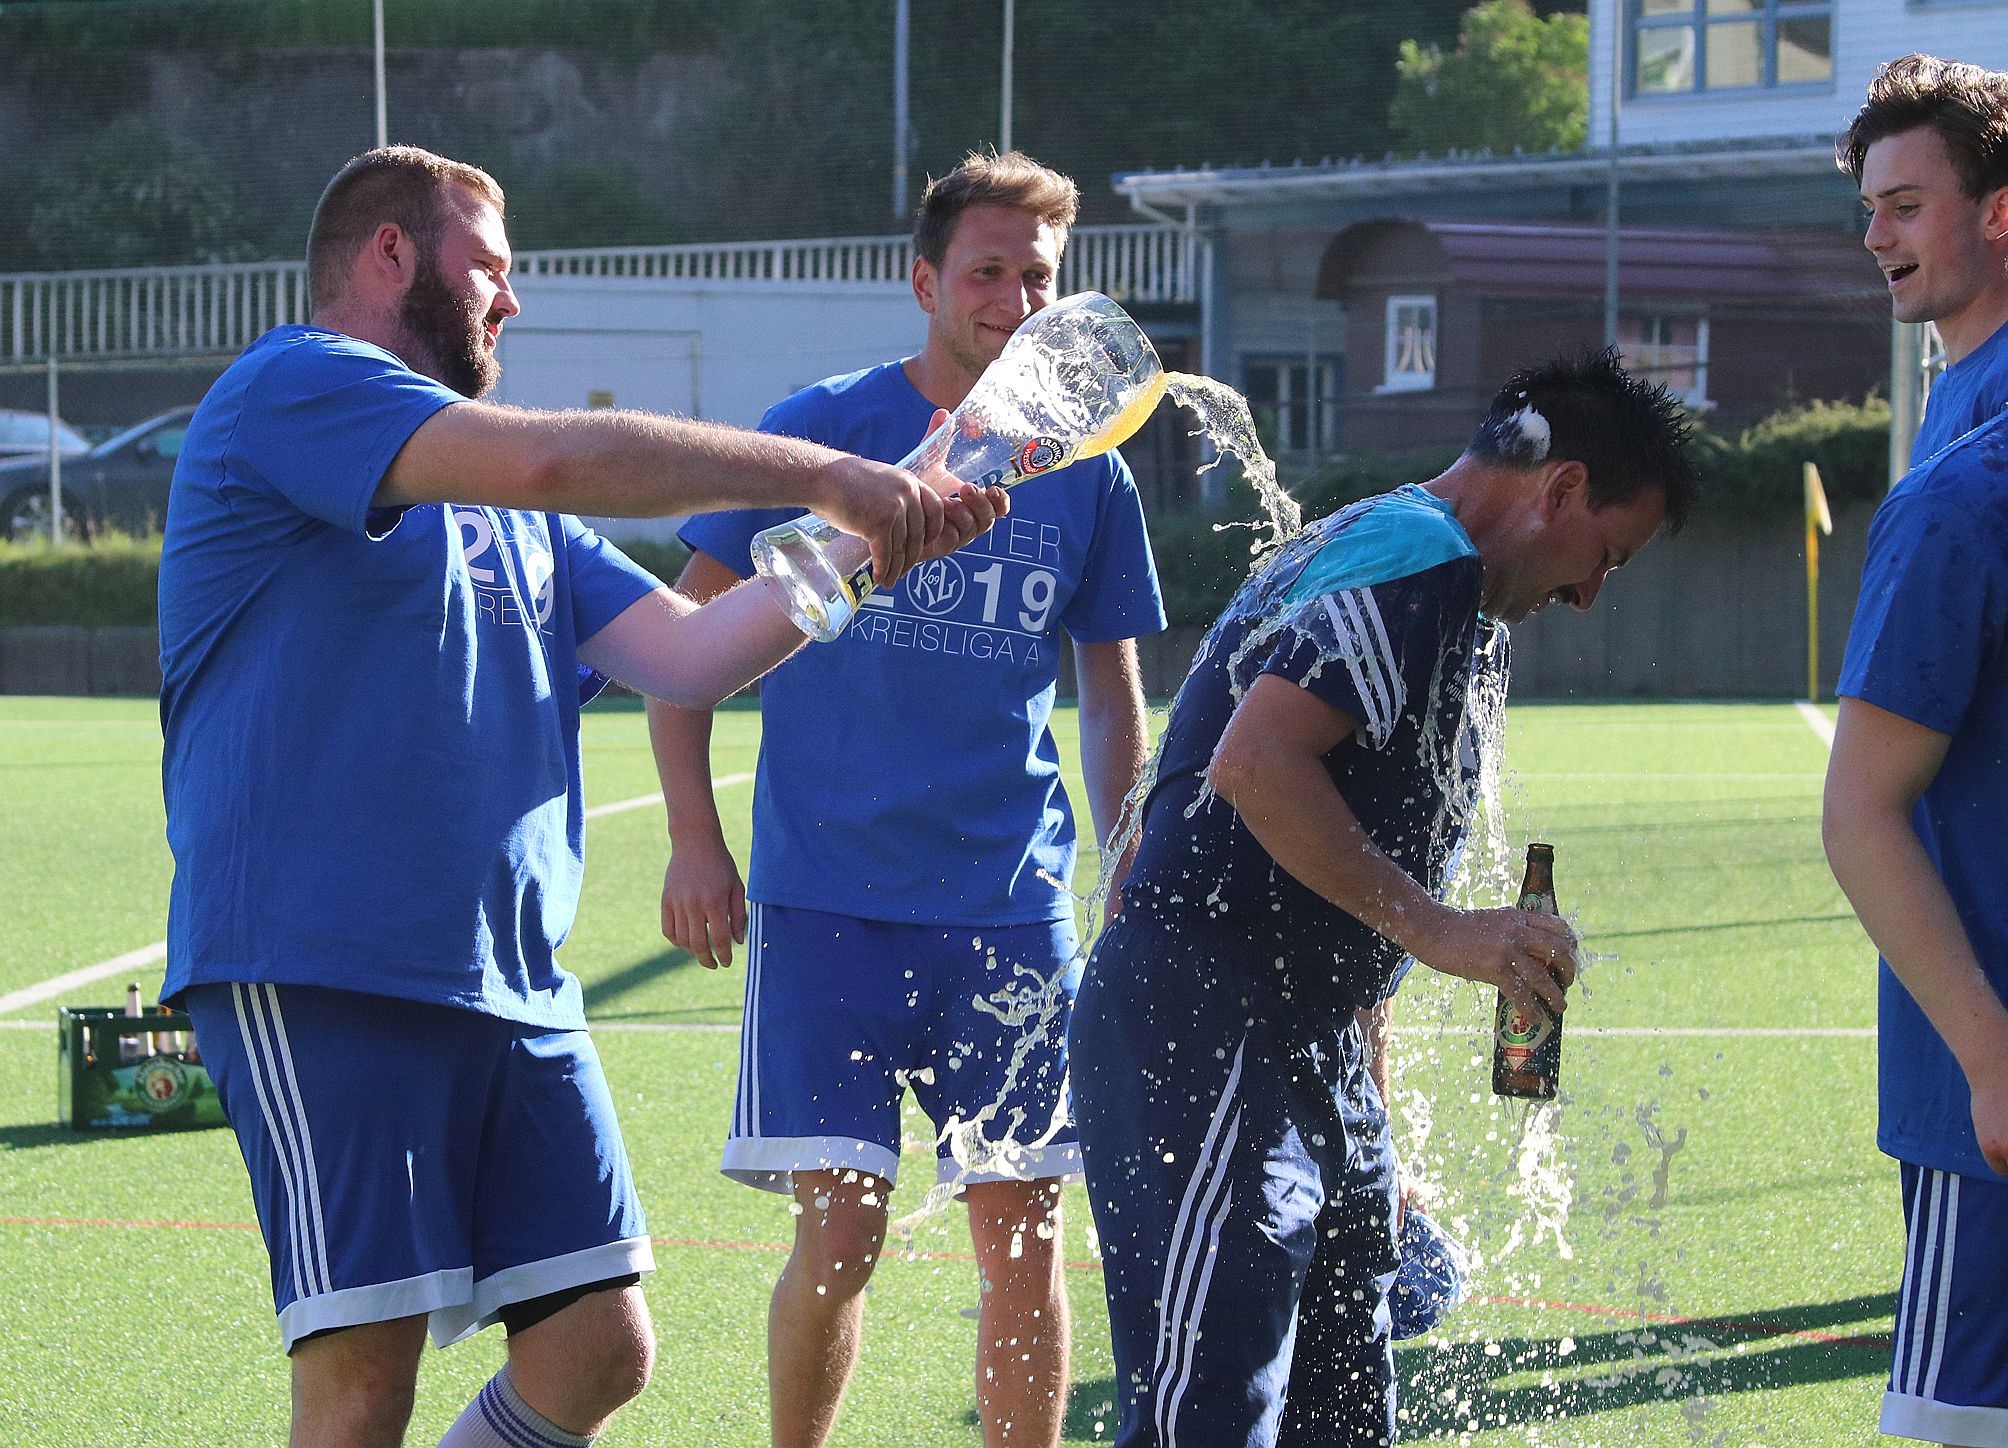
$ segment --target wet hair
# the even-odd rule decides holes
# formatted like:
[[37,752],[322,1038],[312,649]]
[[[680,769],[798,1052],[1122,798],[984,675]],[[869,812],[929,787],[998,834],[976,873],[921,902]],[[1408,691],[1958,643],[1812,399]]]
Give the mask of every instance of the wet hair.
[[1836,143],[1836,163],[1860,184],[1869,148],[1877,141],[1927,126],[1936,131],[1944,143],[1967,195],[1974,200],[2008,184],[2008,75],[1972,64],[1915,53],[1885,63],[1877,70],[1868,87],[1866,101]]
[[356,255],[382,223],[392,222],[413,239],[421,256],[433,256],[443,231],[444,211],[450,188],[460,186],[501,211],[505,200],[500,186],[483,170],[413,146],[397,145],[374,149],[352,158],[330,181],[317,204],[308,239],[307,260],[311,300],[316,308],[338,299],[346,287],[348,270]]
[[929,181],[918,209],[913,242],[916,253],[938,268],[942,266],[957,223],[966,209],[983,204],[1030,211],[1060,234],[1062,244],[1078,213],[1079,189],[1070,178],[1043,165],[1015,149],[1003,154],[973,150],[954,171]]
[[1623,371],[1614,348],[1562,356],[1512,376],[1494,397],[1484,419],[1465,450],[1465,456],[1493,466],[1526,469],[1557,459],[1581,462],[1587,471],[1588,501],[1592,510],[1625,504],[1649,490],[1662,492],[1665,504],[1664,532],[1677,533],[1691,513],[1697,489],[1696,471],[1687,450],[1692,428],[1683,406],[1661,386],[1647,383]]

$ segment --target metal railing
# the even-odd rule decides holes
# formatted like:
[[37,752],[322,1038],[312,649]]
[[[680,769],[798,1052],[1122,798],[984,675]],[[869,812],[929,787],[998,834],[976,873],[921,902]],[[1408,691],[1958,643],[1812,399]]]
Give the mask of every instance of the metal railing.
[[48,359],[198,356],[235,353],[269,327],[303,318],[306,304],[304,267],[298,263],[274,262],[0,275],[0,364],[39,363]]
[[[270,327],[306,319],[307,293],[304,265],[294,261],[0,275],[0,366],[62,360],[178,358],[233,355]],[[620,278],[775,284],[842,282],[904,286],[910,271],[911,243],[904,235],[648,247],[618,247],[520,253],[515,268],[518,277]],[[1193,302],[1198,295],[1199,243],[1184,228],[1144,225],[1075,228],[1063,263],[1061,291],[1099,290],[1123,302]]]
[[519,276],[624,277],[678,280],[782,282],[811,281],[905,283],[908,274],[910,251],[906,237],[869,237],[645,247],[598,248],[524,253],[518,257],[515,270]]

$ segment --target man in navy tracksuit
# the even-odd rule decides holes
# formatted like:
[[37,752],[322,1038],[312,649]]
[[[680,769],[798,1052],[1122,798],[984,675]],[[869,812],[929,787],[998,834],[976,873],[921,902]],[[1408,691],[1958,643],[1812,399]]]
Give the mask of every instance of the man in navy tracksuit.
[[1366,500],[1306,528],[1254,576],[1215,625],[1174,707],[1122,911],[1103,935],[1087,970],[1071,1029],[1075,1102],[1090,1196],[1103,1249],[1121,1405],[1118,1445],[1391,1443],[1395,1422],[1386,1292],[1395,1270],[1396,1162],[1358,1017],[1384,1001],[1407,958],[1503,989],[1526,1014],[1561,1010],[1574,941],[1560,920],[1511,909],[1459,910],[1438,899],[1475,798],[1472,711],[1484,697],[1503,698],[1506,625],[1554,601],[1589,608],[1608,573],[1686,515],[1695,488],[1681,412],[1662,390],[1626,377],[1609,353],[1553,363],[1508,381],[1463,456],[1436,480]]

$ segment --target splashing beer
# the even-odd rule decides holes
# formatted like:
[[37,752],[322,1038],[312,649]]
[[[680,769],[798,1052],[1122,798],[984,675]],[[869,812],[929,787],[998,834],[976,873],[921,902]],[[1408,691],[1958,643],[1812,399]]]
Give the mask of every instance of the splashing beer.
[[[1538,1021],[1530,1021],[1517,1010],[1502,989],[1497,1000],[1492,1086],[1495,1095],[1543,1100],[1553,1099],[1557,1093],[1562,1026],[1560,1018],[1542,1013]],[[1517,907],[1554,916],[1558,911],[1553,882],[1553,845],[1530,842]]]

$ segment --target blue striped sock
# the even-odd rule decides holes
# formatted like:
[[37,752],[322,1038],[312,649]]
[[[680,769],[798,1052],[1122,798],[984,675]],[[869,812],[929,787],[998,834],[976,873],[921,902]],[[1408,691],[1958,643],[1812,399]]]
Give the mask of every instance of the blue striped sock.
[[583,1448],[593,1440],[564,1431],[540,1415],[517,1393],[504,1366],[489,1381],[442,1438],[439,1448]]

